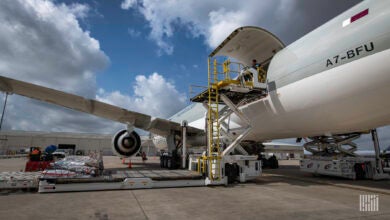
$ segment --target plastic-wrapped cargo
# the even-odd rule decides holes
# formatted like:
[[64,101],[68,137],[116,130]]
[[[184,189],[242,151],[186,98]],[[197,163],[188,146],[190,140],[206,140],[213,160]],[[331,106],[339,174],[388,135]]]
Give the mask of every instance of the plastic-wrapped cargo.
[[62,170],[74,172],[77,175],[88,175],[95,176],[100,174],[103,169],[103,162],[102,157],[100,153],[93,153],[88,156],[67,156],[61,160],[54,162],[51,167],[52,170]]
[[76,173],[68,170],[52,169],[50,170],[46,170],[42,172],[42,176],[46,178],[53,177],[53,178],[62,177],[76,177],[77,175]]

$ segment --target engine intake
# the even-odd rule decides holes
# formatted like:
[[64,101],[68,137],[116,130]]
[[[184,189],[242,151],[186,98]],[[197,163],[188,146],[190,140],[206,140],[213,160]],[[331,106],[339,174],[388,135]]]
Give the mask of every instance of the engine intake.
[[113,152],[119,156],[123,156],[128,157],[132,156],[138,152],[141,147],[141,140],[139,135],[134,131],[133,130],[130,134],[127,130],[121,130],[115,134],[112,140],[112,148]]

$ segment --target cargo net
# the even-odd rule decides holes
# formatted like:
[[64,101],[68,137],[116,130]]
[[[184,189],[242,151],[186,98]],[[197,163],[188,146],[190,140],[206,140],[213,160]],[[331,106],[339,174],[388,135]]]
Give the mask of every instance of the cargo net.
[[87,178],[101,175],[103,171],[104,167],[103,162],[102,155],[100,151],[91,152],[86,156],[68,156],[51,164],[50,167],[42,172],[42,178],[67,178],[71,177],[76,178]]

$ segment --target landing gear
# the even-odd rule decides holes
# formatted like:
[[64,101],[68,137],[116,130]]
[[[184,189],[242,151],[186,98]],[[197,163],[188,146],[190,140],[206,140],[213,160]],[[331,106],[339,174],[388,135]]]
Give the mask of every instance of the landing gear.
[[274,156],[271,156],[268,160],[268,166],[272,169],[277,169],[279,167],[277,158],[273,155]]
[[176,169],[180,168],[181,157],[178,155],[176,150],[173,150],[171,155],[167,154],[169,153],[164,153],[164,154],[160,156],[160,166],[161,168]]
[[258,159],[261,160],[262,164],[262,168],[266,168],[275,169],[279,168],[278,160],[277,159],[275,155],[274,157],[274,155],[267,159],[264,155],[260,154],[259,153]]

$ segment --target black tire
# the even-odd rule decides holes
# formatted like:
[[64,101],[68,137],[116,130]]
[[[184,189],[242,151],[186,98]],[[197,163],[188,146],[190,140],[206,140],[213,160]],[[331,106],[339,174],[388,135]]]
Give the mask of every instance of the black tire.
[[164,157],[163,166],[163,168],[167,168],[168,158],[166,157]]
[[236,164],[232,164],[226,163],[225,166],[225,175],[228,179],[228,184],[231,184],[235,182],[238,175],[238,166]]
[[171,158],[171,165],[170,169],[177,169],[177,163],[175,159],[173,158]]
[[265,158],[260,159],[262,160],[262,168],[268,168],[269,166],[268,160]]
[[164,156],[160,156],[160,168],[164,168]]
[[270,168],[273,169],[277,169],[278,167],[278,162],[276,158],[272,157],[268,159],[268,163]]
[[172,169],[172,159],[171,158],[167,158],[166,162],[167,160],[166,164],[167,162],[166,167],[166,168],[171,169]]

